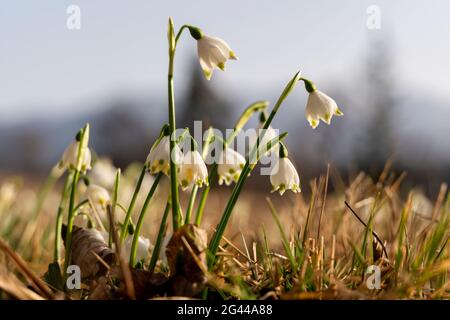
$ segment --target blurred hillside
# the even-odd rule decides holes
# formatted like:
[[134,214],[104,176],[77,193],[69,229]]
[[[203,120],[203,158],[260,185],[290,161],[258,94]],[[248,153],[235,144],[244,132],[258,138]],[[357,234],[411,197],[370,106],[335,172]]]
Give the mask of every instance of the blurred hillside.
[[[345,114],[342,118],[333,119],[331,127],[321,124],[315,131],[309,128],[304,117],[304,106],[306,102],[306,93],[298,93],[288,98],[273,126],[289,133],[287,140],[290,150],[304,181],[324,172],[328,161],[345,177],[363,170],[377,176],[389,157],[393,160],[395,170],[407,170],[410,181],[424,184],[426,191],[434,192],[440,182],[450,181],[450,145],[446,139],[450,134],[448,123],[450,112],[448,103],[427,97],[426,93],[413,90],[398,92],[394,74],[390,73],[389,50],[381,45],[379,50],[370,54],[367,58],[364,71],[350,88],[344,83],[320,84],[319,88],[328,88],[326,92],[338,102]],[[92,105],[92,112],[80,117],[64,118],[57,121],[43,118],[14,125],[0,127],[0,174],[25,173],[42,176],[58,161],[63,151],[73,138],[74,133],[86,122],[91,123],[91,145],[95,151],[103,156],[111,157],[117,166],[122,167],[134,161],[143,161],[162,124],[166,119],[166,92],[161,92],[150,97],[146,93],[112,98],[101,105]],[[272,92],[256,93],[253,101],[240,101],[238,93],[234,95],[220,93],[200,75],[197,61],[193,61],[188,89],[177,100],[178,127],[192,127],[193,120],[202,120],[205,129],[210,125],[222,129],[231,128],[239,113],[251,102],[266,98],[272,103],[277,99],[279,88],[274,88]],[[249,123],[255,127],[256,119]]]

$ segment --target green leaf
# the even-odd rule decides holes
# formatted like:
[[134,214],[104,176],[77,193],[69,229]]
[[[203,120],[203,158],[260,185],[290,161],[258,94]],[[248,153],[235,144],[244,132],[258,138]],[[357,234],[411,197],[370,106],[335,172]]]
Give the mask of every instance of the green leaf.
[[54,262],[50,264],[49,263],[48,270],[44,276],[44,280],[50,285],[55,288],[59,290],[63,290],[64,285],[63,284],[63,280],[59,264],[60,263]]

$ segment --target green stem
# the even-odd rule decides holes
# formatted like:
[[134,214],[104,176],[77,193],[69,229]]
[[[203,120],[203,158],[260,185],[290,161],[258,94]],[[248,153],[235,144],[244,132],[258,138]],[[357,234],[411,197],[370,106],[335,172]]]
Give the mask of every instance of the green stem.
[[65,261],[64,265],[63,274],[66,274],[67,267],[70,265],[71,261],[72,239],[72,235],[74,219],[74,207],[76,191],[80,173],[81,171],[75,170],[73,177],[70,197],[69,204],[68,216],[67,227],[65,246],[66,251],[65,254]]
[[89,202],[89,201],[90,200],[86,199],[77,204],[74,208],[74,212],[76,213],[81,207]]
[[186,213],[185,222],[185,224],[189,224],[191,219],[191,215],[195,202],[196,197],[198,190],[198,186],[196,185],[194,185],[192,189]]
[[63,215],[65,208],[67,198],[69,189],[70,183],[72,179],[72,172],[67,175],[64,184],[60,202],[57,213],[56,218],[55,234],[54,245],[54,263],[58,263],[60,259],[61,245],[61,234]]
[[[267,130],[283,102],[288,95],[296,85],[300,77],[300,72],[297,72],[293,78],[288,83],[280,96],[268,118],[264,124],[262,133],[258,137],[256,145],[253,147],[236,184],[233,190],[229,200],[214,234],[209,246],[208,267],[211,268],[215,262],[215,257],[221,240],[228,222],[241,191],[247,177],[256,165],[258,158],[259,142],[263,140]],[[272,140],[268,145],[273,146]]]
[[[121,172],[120,168],[118,169],[117,169],[114,183],[114,187],[111,202],[111,211],[113,219],[115,219],[115,214],[117,201],[118,197],[120,181]],[[108,245],[111,249],[112,248],[113,240],[113,232],[117,232],[115,230],[114,221],[110,221],[109,226],[110,226],[109,230]]]
[[244,176],[247,176],[250,171],[249,168],[249,162],[247,161],[235,186],[219,223],[216,228],[216,232],[214,234],[209,246],[210,255],[208,255],[208,267],[211,268],[215,262],[215,258],[219,245],[220,241],[222,237],[234,206],[240,193],[245,180]]
[[[232,132],[226,139],[224,147],[228,147],[235,138],[239,132],[245,125],[249,120],[254,113],[264,110],[268,105],[268,101],[258,101],[251,104],[245,109],[236,123]],[[196,215],[196,220],[195,224],[200,225],[202,218],[206,202],[211,186],[217,175],[217,171],[218,167],[216,163],[214,163],[210,170],[208,186],[204,187]]]
[[80,130],[80,134],[77,157],[77,161],[75,170],[73,176],[69,205],[65,246],[65,257],[63,273],[64,275],[64,284],[66,279],[67,273],[66,274],[67,267],[71,264],[72,238],[73,226],[75,215],[74,207],[75,203],[75,199],[77,186],[81,171],[83,170],[82,166],[82,162],[84,155],[85,149],[89,148],[88,147],[89,133],[89,124],[86,124],[84,128]]
[[170,198],[169,198],[166,205],[160,226],[157,238],[151,258],[148,270],[153,273],[159,256],[163,240],[164,235],[166,228],[167,220],[171,205],[170,202]]
[[144,203],[139,216],[135,231],[133,237],[132,245],[130,255],[129,265],[133,268],[136,262],[136,257],[139,237],[142,226],[148,206],[159,183],[162,174],[160,171],[156,177]]
[[175,38],[175,47],[184,30],[190,26],[188,25],[183,25],[179,30]]
[[[175,43],[173,48],[172,45],[172,41],[169,40],[169,60],[168,83],[168,103],[170,143],[170,172],[172,212],[173,218],[173,227],[174,231],[178,229],[181,223],[181,215],[179,211],[179,198],[178,191],[177,170],[176,165],[172,158],[172,152],[175,147],[176,143],[175,139],[174,134],[176,127],[175,105],[173,71],[174,67],[175,47]],[[173,28],[171,36],[173,38]]]
[[[198,186],[196,185],[195,184],[192,190],[186,214],[186,218],[185,223],[186,224],[190,223],[192,211],[195,204],[196,197],[198,190]],[[211,143],[214,136],[213,133],[213,129],[214,128],[210,127],[206,138],[203,144],[202,153],[202,158],[205,159],[209,151],[209,147]],[[210,184],[213,180],[214,179],[208,178],[208,186],[205,186],[205,188],[209,188]],[[197,211],[196,222],[199,217],[198,214],[199,211]],[[203,200],[203,195],[202,198]],[[204,202],[203,205],[204,207]],[[201,220],[201,215],[200,218]]]
[[202,193],[202,195],[200,199],[199,205],[197,209],[195,224],[198,226],[202,223],[201,222],[203,215],[204,209],[209,192],[212,184],[217,174],[217,165],[218,164],[214,163],[211,168],[211,171],[209,175],[209,181],[208,186],[205,187]]
[[144,165],[142,169],[135,188],[130,204],[126,213],[126,216],[123,223],[120,235],[120,242],[123,243],[127,234],[128,227],[131,217],[131,215],[134,209],[138,194],[139,194],[146,171],[146,166]]

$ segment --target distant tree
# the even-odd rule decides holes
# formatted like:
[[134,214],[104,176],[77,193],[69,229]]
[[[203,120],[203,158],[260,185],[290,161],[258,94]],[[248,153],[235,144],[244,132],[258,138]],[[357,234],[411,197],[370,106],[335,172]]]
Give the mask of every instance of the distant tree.
[[191,74],[186,95],[181,103],[180,116],[177,120],[177,127],[188,127],[193,131],[193,125],[195,120],[199,120],[203,121],[203,130],[206,130],[208,126],[212,126],[220,130],[223,130],[230,126],[230,114],[232,111],[232,106],[224,97],[219,95],[213,90],[211,82],[207,81],[202,74],[197,60],[192,60],[191,67]]
[[139,115],[136,110],[138,106],[130,100],[119,99],[112,104],[108,110],[104,112],[99,116],[92,120],[93,124],[92,128],[92,140],[95,145],[97,151],[102,155],[111,157],[116,165],[123,167],[134,161],[144,161],[150,147],[151,141],[150,137],[155,132],[150,132],[149,126]]
[[387,40],[382,40],[378,39],[373,41],[369,53],[365,70],[365,76],[366,90],[364,98],[364,106],[369,117],[367,124],[366,132],[360,154],[359,164],[362,169],[366,170],[375,175],[381,171],[389,157],[392,156],[394,149],[394,137],[392,133],[392,121],[396,104],[395,91],[395,82],[392,71],[392,57]]

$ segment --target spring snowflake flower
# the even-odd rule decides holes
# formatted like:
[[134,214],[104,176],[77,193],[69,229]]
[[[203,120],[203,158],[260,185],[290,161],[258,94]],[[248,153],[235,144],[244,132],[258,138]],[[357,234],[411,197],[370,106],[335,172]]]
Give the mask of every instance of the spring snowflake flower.
[[300,192],[300,181],[299,176],[294,166],[287,156],[287,151],[285,147],[280,143],[280,153],[279,151],[280,158],[274,166],[271,173],[270,178],[271,183],[273,187],[272,192],[278,191],[282,195],[287,190],[291,190],[295,193]]
[[238,179],[245,164],[246,160],[241,154],[236,151],[232,149],[227,147],[220,155],[218,165],[219,185],[222,185],[224,181],[227,186],[231,184],[234,180],[235,183]]
[[181,162],[179,176],[178,174],[179,181],[183,190],[186,190],[190,187],[195,184],[202,188],[203,184],[208,185],[208,173],[207,168],[204,162],[202,157],[199,152],[195,150],[196,151],[188,151],[183,157]]
[[[150,173],[154,174],[162,172],[169,177],[170,171],[170,140],[169,136],[164,136],[161,140],[155,147],[151,149],[146,161],[146,165],[149,167]],[[173,160],[177,165],[183,156],[181,150],[176,144],[173,150]]]
[[344,115],[340,109],[339,109],[335,101],[327,95],[320,91],[314,88],[314,90],[309,93],[309,95],[305,111],[305,115],[307,120],[312,128],[315,129],[319,124],[319,119],[329,125],[331,121],[333,115],[340,116]]
[[[148,238],[143,237],[139,236],[138,241],[136,256],[137,261],[145,260],[147,257],[149,252],[153,247],[153,246]],[[123,248],[124,252],[123,253],[126,257],[130,256],[133,238],[133,236],[127,236],[125,239]],[[108,232],[98,231],[98,232],[106,243],[109,241],[109,234]]]
[[205,76],[207,80],[211,79],[214,68],[218,68],[225,72],[225,64],[228,59],[236,60],[238,59],[227,43],[223,40],[219,38],[205,35],[200,32],[197,34],[193,35],[197,42],[198,56],[201,67]]
[[[152,246],[149,239],[139,236],[138,239],[137,249],[136,253],[136,257],[137,261],[145,260],[147,258],[149,251]],[[133,236],[129,236],[125,239],[124,246],[125,256],[130,256],[132,245],[133,240]]]
[[110,197],[109,192],[104,188],[98,185],[92,184],[90,184],[87,189],[86,191],[86,195],[88,199],[91,203],[92,205],[99,206],[103,209],[106,209],[107,204],[111,201]]
[[[78,153],[79,146],[80,142],[74,141],[67,147],[63,154],[62,158],[60,162],[60,167],[67,169],[75,169],[77,165]],[[86,146],[83,153],[83,158],[81,161],[81,172],[85,172],[91,169],[91,151]]]
[[89,174],[90,180],[95,184],[102,186],[106,188],[112,188],[114,184],[116,172],[116,169],[110,160],[106,158],[96,160],[94,164],[92,169]]

